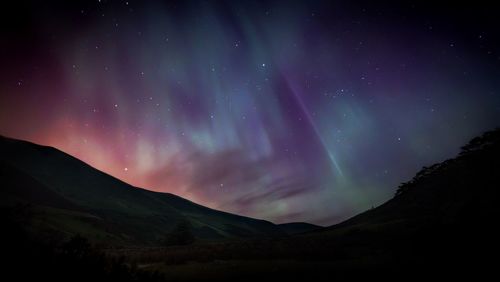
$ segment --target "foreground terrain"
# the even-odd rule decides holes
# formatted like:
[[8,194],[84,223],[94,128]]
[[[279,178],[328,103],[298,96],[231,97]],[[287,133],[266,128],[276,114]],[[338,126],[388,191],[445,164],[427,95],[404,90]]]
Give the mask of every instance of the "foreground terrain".
[[494,271],[496,262],[489,257],[498,251],[497,215],[500,180],[500,131],[496,129],[470,141],[456,158],[424,168],[411,180],[401,185],[393,199],[380,206],[365,212],[337,225],[323,228],[305,224],[279,225],[211,210],[173,195],[150,192],[133,187],[95,170],[55,149],[15,140],[3,138],[0,146],[2,177],[5,184],[2,189],[2,215],[7,231],[2,233],[3,255],[8,262],[6,270],[15,273],[20,277],[33,275],[61,280],[70,277],[84,281],[101,277],[111,280],[171,280],[287,278],[311,279],[343,277],[353,278],[382,276],[386,278],[405,276],[409,279],[431,275],[441,275],[447,278],[466,275],[482,276]]

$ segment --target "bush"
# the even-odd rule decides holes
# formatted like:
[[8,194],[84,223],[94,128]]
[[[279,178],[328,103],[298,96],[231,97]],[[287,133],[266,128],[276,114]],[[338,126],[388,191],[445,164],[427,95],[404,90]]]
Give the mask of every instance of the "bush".
[[196,240],[192,232],[192,227],[191,223],[187,220],[183,220],[178,222],[171,232],[166,235],[163,241],[164,246],[187,245],[191,244]]

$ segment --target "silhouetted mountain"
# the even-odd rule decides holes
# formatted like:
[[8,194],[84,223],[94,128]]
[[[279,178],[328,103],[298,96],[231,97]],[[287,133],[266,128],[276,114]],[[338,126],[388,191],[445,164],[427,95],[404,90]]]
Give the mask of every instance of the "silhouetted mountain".
[[[465,278],[470,275],[479,281],[496,272],[496,259],[492,258],[499,252],[499,234],[497,226],[499,210],[500,164],[500,129],[474,139],[464,147],[462,153],[455,158],[424,169],[418,173],[414,179],[402,185],[393,199],[378,207],[365,212],[337,225],[304,233],[281,238],[223,242],[216,244],[179,247],[169,252],[153,252],[157,261],[167,265],[160,268],[167,278],[176,279],[179,269],[184,269],[182,278],[223,280],[267,278],[317,280],[334,278],[352,280],[356,278],[409,280]],[[131,259],[152,255],[150,249],[127,253]],[[184,263],[186,267],[169,267]],[[208,271],[215,268],[220,271]]]
[[488,225],[497,218],[496,213],[499,209],[498,201],[500,181],[500,130],[485,132],[482,136],[473,139],[463,147],[461,153],[455,158],[423,168],[417,173],[413,179],[400,185],[394,198],[380,206],[358,215],[344,222],[325,229],[330,230],[356,226],[387,224],[397,224],[413,222],[451,226],[468,225]]
[[0,137],[0,169],[2,184],[0,203],[1,207],[11,207],[21,204],[29,204],[32,222],[36,232],[49,237],[59,236],[66,237],[76,234],[81,234],[94,241],[116,244],[157,244],[172,231],[179,222],[188,221],[195,237],[203,239],[234,238],[285,235],[279,227],[269,222],[236,215],[207,208],[171,194],[154,192],[131,186],[113,177],[95,169],[81,161],[56,149],[27,142]]
[[424,275],[435,270],[449,276],[459,276],[466,273],[478,276],[493,272],[495,261],[489,257],[500,250],[498,239],[500,235],[497,225],[500,208],[500,129],[486,133],[470,141],[457,157],[422,169],[410,182],[402,183],[393,199],[376,208],[369,210],[339,224],[292,239],[292,245],[297,246],[306,245],[315,251],[304,250],[304,253],[325,259],[348,260],[358,261],[360,269],[367,266],[360,266],[367,261],[375,262],[376,268]]
[[294,235],[303,233],[317,230],[322,228],[323,227],[319,226],[313,224],[302,222],[294,222],[290,223],[278,224],[279,227],[285,232],[290,235]]
[[[8,207],[16,222],[6,226],[24,226],[26,221],[40,229],[57,230],[61,233],[82,233],[91,238],[105,236],[125,242],[140,240],[145,233],[154,233],[157,237],[168,233],[166,246],[173,242],[174,246],[163,248],[132,248],[107,250],[111,257],[124,257],[126,261],[118,264],[121,276],[145,275],[146,279],[164,278],[171,280],[251,280],[267,278],[314,280],[340,278],[396,279],[400,280],[464,278],[471,274],[478,281],[496,272],[496,262],[493,257],[499,252],[498,228],[500,173],[500,130],[495,130],[473,139],[456,158],[424,168],[410,181],[402,184],[392,200],[337,225],[317,229],[309,224],[295,223],[276,226],[270,223],[214,211],[169,194],[156,193],[132,187],[90,167],[59,151],[25,142],[3,139],[0,145],[2,177],[8,185],[3,186],[1,204]],[[192,232],[196,235],[201,225],[234,240],[202,241],[190,245]],[[9,227],[9,232],[0,235],[13,234],[10,238],[3,238],[0,242],[12,247],[8,242],[19,241],[23,233]],[[49,253],[48,257],[66,258],[65,247],[67,243]],[[105,260],[93,270],[103,270],[103,275],[110,275],[109,261]],[[81,257],[77,256],[77,264],[68,266],[80,269]],[[127,265],[143,264],[139,272]],[[284,230],[293,235],[272,237],[268,236],[282,234]],[[69,257],[75,260],[73,247]],[[152,276],[148,276],[141,271],[151,271]],[[239,227],[250,231],[241,234]],[[143,228],[135,232],[127,228]],[[32,203],[28,207],[18,203]],[[19,254],[14,248],[11,253]]]

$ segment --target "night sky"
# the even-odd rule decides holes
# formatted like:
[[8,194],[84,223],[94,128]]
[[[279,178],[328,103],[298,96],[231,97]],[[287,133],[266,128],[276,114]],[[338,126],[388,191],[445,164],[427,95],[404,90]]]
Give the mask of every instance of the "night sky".
[[407,181],[422,167],[454,156],[471,137],[500,125],[500,51],[497,9],[482,1],[466,4],[421,4],[404,1],[377,3],[373,1],[277,1],[94,1],[22,1],[2,7],[0,50],[0,134],[55,147],[133,185],[153,190],[173,193],[209,207],[277,222],[304,221],[321,224],[332,224],[380,204],[392,197],[399,183]]

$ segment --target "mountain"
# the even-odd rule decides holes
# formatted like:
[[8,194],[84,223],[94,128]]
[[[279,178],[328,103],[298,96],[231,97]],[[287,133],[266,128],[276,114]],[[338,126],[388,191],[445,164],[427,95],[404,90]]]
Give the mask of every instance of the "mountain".
[[1,189],[0,207],[29,215],[30,219],[29,227],[41,236],[65,238],[76,234],[80,234],[94,241],[115,245],[156,245],[180,223],[188,222],[194,236],[200,239],[238,238],[255,237],[273,237],[286,235],[279,227],[270,222],[236,215],[204,207],[172,194],[154,192],[132,186],[93,168],[85,163],[65,153],[53,148],[0,136],[0,173],[3,184]]
[[[250,280],[267,279],[282,279],[314,281],[331,280],[412,280],[472,278],[476,280],[496,275],[500,233],[498,227],[500,184],[500,129],[475,138],[465,146],[457,157],[422,169],[408,182],[401,184],[395,196],[384,204],[360,214],[337,225],[274,239],[258,239],[207,245],[187,246],[169,253],[163,253],[157,261],[165,266],[158,268],[170,279],[198,280],[202,279],[224,281],[234,280],[243,277]],[[134,253],[127,252],[131,259],[145,257],[150,254],[151,250],[138,250]],[[183,262],[186,267],[176,267]],[[292,227],[301,226],[293,223]]]
[[475,138],[465,145],[457,157],[423,168],[409,181],[401,184],[394,197],[382,205],[355,216],[341,223],[312,232],[291,238],[287,243],[289,248],[293,246],[308,246],[302,252],[324,260],[334,260],[338,262],[351,262],[355,269],[375,269],[390,272],[412,273],[421,275],[437,272],[442,274],[458,276],[462,273],[478,275],[496,270],[495,261],[489,258],[500,251],[498,220],[500,213],[500,128]]
[[[24,232],[17,230],[26,221],[33,228],[70,233],[83,233],[88,237],[108,236],[121,242],[158,242],[151,239],[139,239],[150,233],[160,236],[173,228],[172,221],[188,220],[199,238],[206,238],[198,233],[201,225],[229,238],[246,238],[235,240],[208,240],[195,244],[162,248],[105,248],[106,254],[125,258],[119,266],[135,278],[137,268],[127,268],[127,265],[140,264],[139,270],[152,274],[161,273],[166,280],[214,280],[223,281],[267,279],[320,280],[344,279],[354,280],[361,279],[408,280],[473,278],[478,281],[496,274],[497,264],[495,257],[499,250],[498,216],[500,212],[500,129],[488,132],[470,141],[457,157],[422,169],[412,180],[401,184],[394,197],[381,206],[369,210],[339,224],[317,229],[308,224],[298,223],[278,225],[211,210],[172,195],[152,192],[130,186],[92,168],[57,150],[11,139],[2,139],[0,154],[3,184],[0,201],[1,206],[10,208],[0,213],[5,232],[0,232],[0,243],[5,259],[13,265],[5,268],[16,274],[27,274],[46,272],[45,278],[60,274],[61,263],[69,262],[68,273],[78,273],[77,277],[83,277],[94,267],[95,277],[100,277],[102,268],[110,273],[109,265],[95,266],[96,257],[81,252],[87,248],[78,237],[61,246],[43,245],[39,247],[23,237]],[[217,227],[220,221],[251,230],[242,235],[231,228]],[[39,270],[33,272],[21,271],[25,268]],[[285,231],[293,235],[281,236]],[[21,214],[20,219],[11,214]]]
[[460,153],[457,157],[421,169],[412,180],[401,184],[393,198],[380,206],[360,214],[339,224],[323,229],[327,231],[356,226],[360,227],[366,225],[423,223],[445,226],[465,226],[489,224],[497,219],[498,201],[500,181],[500,130],[485,132],[482,136],[473,139],[463,147]]
[[294,222],[290,223],[278,224],[281,230],[282,230],[289,235],[294,235],[309,232],[318,230],[322,228],[321,226],[303,222]]

